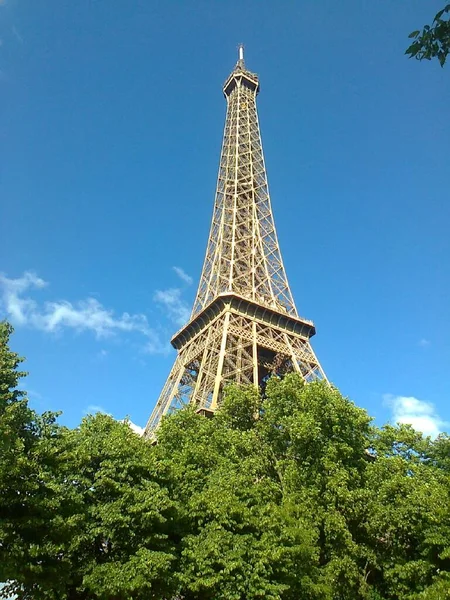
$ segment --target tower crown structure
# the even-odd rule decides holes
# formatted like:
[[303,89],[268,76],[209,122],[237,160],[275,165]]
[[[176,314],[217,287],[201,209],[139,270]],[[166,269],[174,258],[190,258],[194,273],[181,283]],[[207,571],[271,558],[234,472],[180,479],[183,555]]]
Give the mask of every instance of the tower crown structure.
[[245,69],[244,54],[244,48],[242,44],[239,47],[239,57],[234,69],[227,79],[223,87],[223,91],[226,98],[229,96],[237,84],[245,85],[255,90],[256,94],[259,92],[259,80],[258,75],[251,72]]
[[316,333],[313,322],[299,317],[288,283],[278,243],[271,206],[256,105],[259,83],[258,76],[245,68],[243,49],[240,45],[238,62],[222,87],[227,103],[227,111],[212,220],[204,263],[190,321],[170,340],[178,353],[173,367],[146,427],[146,435],[152,436],[162,417],[188,403],[195,405],[200,412],[213,412],[220,403],[224,386],[231,382],[264,386],[268,376],[292,371],[300,373],[306,381],[326,378],[308,340]]

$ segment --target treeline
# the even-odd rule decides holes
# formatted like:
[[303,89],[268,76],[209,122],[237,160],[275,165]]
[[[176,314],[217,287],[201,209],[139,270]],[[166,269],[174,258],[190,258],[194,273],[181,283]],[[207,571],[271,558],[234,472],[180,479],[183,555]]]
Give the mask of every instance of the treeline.
[[450,437],[443,435],[433,442],[408,427],[374,427],[366,412],[323,383],[305,385],[297,375],[269,381],[263,401],[253,389],[228,388],[221,410],[210,420],[187,408],[164,420],[155,446],[135,434],[128,426],[102,414],[86,417],[74,431],[58,424],[52,414],[39,415],[29,408],[25,395],[18,390],[21,358],[9,350],[10,325],[0,324],[0,581],[7,582],[1,593],[25,600],[139,600],[160,599],[213,600],[308,600],[349,599],[442,600],[450,597]]

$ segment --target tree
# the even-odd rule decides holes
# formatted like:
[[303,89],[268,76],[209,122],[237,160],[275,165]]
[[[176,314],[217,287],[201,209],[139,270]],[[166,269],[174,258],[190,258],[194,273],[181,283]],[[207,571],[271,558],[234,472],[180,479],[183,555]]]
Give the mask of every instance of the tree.
[[0,592],[0,598],[14,592],[19,600],[322,600],[442,600],[450,597],[450,438],[443,434],[433,441],[407,426],[374,427],[368,414],[323,381],[306,385],[298,374],[269,380],[262,397],[254,388],[226,387],[221,407],[211,419],[198,415],[191,406],[163,419],[156,446],[135,435],[128,426],[104,415],[86,417],[74,431],[58,425],[53,414],[38,415],[28,408],[24,394],[16,389],[22,374],[18,369],[21,359],[7,347],[11,327],[0,327],[0,442],[3,453],[0,471],[0,580],[9,582]]
[[358,538],[365,534],[360,524],[363,514],[364,473],[366,468],[365,450],[370,444],[370,420],[366,413],[323,382],[305,386],[299,375],[288,375],[283,380],[271,379],[263,401],[253,389],[227,388],[221,408],[212,420],[204,419],[189,409],[175,414],[164,422],[159,433],[157,451],[161,461],[169,467],[171,491],[181,510],[180,521],[184,526],[181,539],[181,596],[190,600],[243,598],[298,599],[364,598],[365,591],[364,572]]
[[173,539],[176,514],[174,504],[168,495],[165,483],[160,477],[150,444],[137,436],[127,424],[115,422],[110,416],[100,414],[84,419],[79,429],[70,433],[68,456],[63,471],[58,474],[66,482],[70,481],[71,492],[77,496],[77,506],[72,515],[76,523],[76,531],[64,549],[70,568],[70,576],[81,597],[124,600],[131,598],[138,600],[168,597],[176,588],[176,557]]
[[191,600],[275,599],[323,598],[323,590],[314,575],[318,558],[315,544],[316,532],[284,499],[282,482],[277,473],[270,446],[261,434],[254,413],[261,401],[254,389],[239,389],[232,386],[227,389],[221,409],[213,419],[206,419],[188,408],[165,420],[159,432],[156,453],[160,462],[168,472],[169,491],[179,507],[180,539],[180,597]]
[[[43,432],[52,428],[53,416],[49,414],[40,417],[28,407],[28,403],[24,393],[17,386],[26,373],[17,369],[24,359],[9,349],[9,340],[14,328],[2,321],[0,327],[0,497],[0,513],[3,517],[0,521],[0,581],[9,580],[15,573],[18,566],[22,561],[22,557],[15,542],[15,523],[22,522],[28,523],[23,528],[23,535],[30,547],[34,528],[37,524],[37,515],[33,508],[39,504],[39,491],[42,482],[37,474],[39,470],[35,451]],[[1,591],[6,594],[7,587]],[[26,569],[25,563],[21,566]]]
[[34,439],[35,429],[34,425],[35,415],[29,408],[23,392],[17,389],[20,379],[24,377],[26,373],[18,370],[19,365],[23,362],[23,358],[9,349],[9,339],[14,329],[6,322],[0,322],[0,450],[3,461],[0,464],[0,483],[6,483],[8,477],[14,469],[15,463],[21,459],[21,449],[30,447]]
[[448,4],[436,14],[431,25],[425,25],[422,30],[413,31],[408,37],[414,40],[405,52],[411,58],[415,58],[418,60],[430,60],[437,57],[442,68],[450,51],[450,19],[444,17],[450,13],[450,4]]
[[169,597],[176,588],[176,556],[172,539],[174,508],[165,487],[159,484],[151,448],[125,424],[117,422],[105,414],[85,418],[79,429],[72,431],[53,425],[53,434],[44,431],[34,450],[37,466],[31,478],[29,500],[20,515],[8,514],[8,530],[2,545],[11,558],[5,576],[12,582],[6,591],[16,593],[19,599],[117,600],[159,598]]
[[8,343],[12,327],[2,323],[0,331],[0,439],[2,454],[0,471],[0,580],[9,582],[0,592],[1,598],[16,593],[18,600],[116,600],[170,597],[176,586],[176,558],[172,539],[174,508],[155,464],[151,446],[135,434],[126,424],[117,422],[105,415],[85,418],[78,429],[72,430],[59,426],[52,414],[38,415],[29,409],[23,393],[17,389],[18,380],[25,374],[16,370],[22,359],[9,350]]
[[365,526],[371,550],[369,557],[370,576],[368,580],[379,592],[382,598],[404,600],[412,598],[433,598],[437,600],[450,597],[450,492],[449,477],[434,458],[439,441],[433,442],[407,426],[389,427],[374,430],[373,449],[377,458],[367,466],[367,516]]
[[214,419],[207,420],[188,408],[164,420],[156,450],[160,463],[166,466],[170,492],[180,509],[180,596],[189,600],[229,599],[330,599],[439,600],[450,593],[450,491],[448,465],[448,439],[445,435],[434,442],[407,426],[378,428],[371,426],[369,415],[325,383],[304,384],[299,376],[289,375],[282,379],[270,379],[263,400],[252,390],[230,386]]
[[315,546],[317,553],[317,581],[324,591],[317,597],[328,598],[353,599],[366,597],[364,573],[364,533],[361,527],[361,522],[364,516],[364,495],[366,460],[366,450],[370,443],[370,419],[366,413],[324,382],[305,385],[299,376],[291,375],[282,380],[273,379],[269,382],[263,417],[258,425],[262,430],[273,451],[276,468],[283,482],[285,500],[294,512],[313,527],[316,533]]

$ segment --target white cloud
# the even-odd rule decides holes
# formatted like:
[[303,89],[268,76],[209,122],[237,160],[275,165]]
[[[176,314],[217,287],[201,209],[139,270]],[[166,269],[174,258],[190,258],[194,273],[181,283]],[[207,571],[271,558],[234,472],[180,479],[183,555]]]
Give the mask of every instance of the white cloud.
[[431,344],[432,343],[428,340],[424,338],[423,338],[419,340],[418,345],[421,347],[429,347]]
[[181,298],[181,290],[177,288],[172,288],[165,290],[157,290],[154,295],[154,300],[166,308],[168,317],[177,324],[181,326],[185,324],[189,320],[190,314],[189,308]]
[[125,421],[134,432],[140,436],[142,436],[143,435],[145,430],[144,428],[137,425],[131,421],[129,420],[127,420]]
[[73,328],[80,331],[91,330],[99,337],[105,337],[117,330],[124,331],[139,331],[146,334],[148,330],[147,318],[142,315],[131,315],[124,313],[118,317],[113,316],[113,311],[105,309],[97,299],[87,298],[74,305],[69,301],[47,302],[43,313],[33,315],[34,323],[38,328],[47,331],[55,331],[63,327]]
[[15,279],[9,279],[0,273],[0,287],[2,294],[2,301],[3,307],[12,321],[19,325],[26,324],[29,318],[29,315],[34,313],[37,309],[36,302],[28,298],[24,299],[19,296],[29,288],[44,288],[47,284],[44,280],[38,277],[33,272],[25,272],[22,277]]
[[406,424],[410,424],[413,428],[427,436],[435,437],[449,425],[437,414],[433,404],[413,397],[397,396],[390,394],[383,395],[384,403],[392,409],[392,419],[395,423]]
[[134,423],[128,418],[128,417],[124,419],[120,419],[119,422],[122,423],[127,424],[132,430],[134,432],[138,435],[141,436],[144,434],[145,428],[139,426]]
[[47,332],[57,332],[66,328],[72,329],[80,332],[89,331],[95,334],[97,338],[104,338],[122,332],[136,332],[146,337],[145,350],[150,353],[166,353],[166,345],[162,344],[156,331],[150,327],[146,316],[142,314],[130,314],[125,312],[120,315],[115,315],[113,310],[107,309],[96,299],[91,297],[73,303],[66,300],[46,302],[40,305],[33,299],[25,295],[33,290],[44,288],[48,283],[32,272],[25,272],[22,276],[16,279],[12,279],[0,274],[0,307],[6,313],[7,317],[13,324],[27,326]]
[[155,333],[152,335],[147,335],[147,341],[142,348],[143,351],[148,354],[159,354],[167,356],[172,351],[172,347],[168,339],[161,341],[160,336]]
[[[101,405],[95,405],[91,404],[84,411],[84,415],[94,415],[99,413],[104,414],[111,417],[114,419],[116,418],[110,413]],[[145,430],[145,428],[139,426],[132,422],[128,417],[124,419],[118,419],[118,422],[127,424],[132,430],[134,432],[140,436],[142,436]]]
[[193,284],[193,278],[185,272],[182,268],[175,266],[174,265],[173,269],[180,279],[189,285]]
[[22,44],[24,43],[24,38],[15,26],[13,26],[11,30],[14,36],[19,43]]
[[99,405],[89,405],[85,411],[83,412],[86,414],[93,415],[97,413],[100,413],[112,416],[105,408]]

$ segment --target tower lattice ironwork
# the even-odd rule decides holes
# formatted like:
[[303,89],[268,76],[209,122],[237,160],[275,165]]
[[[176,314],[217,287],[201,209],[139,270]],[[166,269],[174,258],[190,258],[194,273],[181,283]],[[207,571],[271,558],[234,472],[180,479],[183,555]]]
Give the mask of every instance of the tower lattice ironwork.
[[220,403],[223,387],[229,382],[262,386],[270,375],[298,371],[307,382],[326,377],[311,347],[310,338],[316,333],[313,322],[298,316],[283,265],[272,213],[256,105],[259,83],[258,76],[245,68],[242,45],[239,49],[239,60],[224,85],[223,90],[227,103],[227,111],[213,215],[204,264],[190,320],[171,340],[178,355],[146,427],[145,434],[151,437],[163,416],[189,403],[194,404],[200,412],[213,412]]

